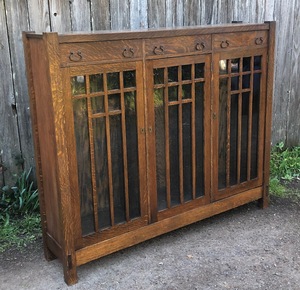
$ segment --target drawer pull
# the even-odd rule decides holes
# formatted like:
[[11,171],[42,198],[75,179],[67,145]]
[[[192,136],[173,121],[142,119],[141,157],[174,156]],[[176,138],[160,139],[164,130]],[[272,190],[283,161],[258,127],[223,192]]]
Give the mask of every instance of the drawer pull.
[[222,49],[223,48],[227,48],[229,45],[229,44],[228,40],[224,41],[222,41],[220,45]]
[[264,41],[262,37],[259,37],[255,39],[255,44],[258,45],[262,45]]
[[125,48],[123,51],[123,56],[126,58],[130,58],[134,57],[134,49],[132,48]]
[[201,51],[206,47],[204,42],[198,43],[200,42],[198,42],[195,47],[195,48],[197,51]]
[[159,46],[155,46],[153,50],[153,53],[157,55],[161,55],[164,54],[164,48],[161,44],[161,46],[157,47]]
[[74,51],[70,51],[69,59],[72,61],[77,62],[82,60],[82,55],[81,51],[78,50],[76,53]]

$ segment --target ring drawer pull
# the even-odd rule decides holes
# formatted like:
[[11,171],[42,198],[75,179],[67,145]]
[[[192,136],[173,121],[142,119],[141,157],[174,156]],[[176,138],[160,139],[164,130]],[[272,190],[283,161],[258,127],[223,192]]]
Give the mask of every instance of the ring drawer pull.
[[195,47],[195,48],[197,51],[201,51],[206,47],[204,42],[198,43],[200,42],[198,42]]
[[132,48],[125,48],[123,51],[123,56],[126,58],[130,58],[134,57],[134,49]]
[[78,50],[77,52],[71,51],[70,52],[69,59],[72,61],[77,62],[82,60],[82,55],[81,51]]
[[223,48],[227,48],[229,45],[229,44],[228,40],[224,41],[222,41],[220,45],[222,49]]
[[258,45],[262,45],[264,41],[262,37],[259,37],[255,39],[255,44]]
[[159,46],[155,46],[153,50],[153,53],[157,55],[161,55],[164,54],[164,48],[161,44],[161,46],[157,47]]

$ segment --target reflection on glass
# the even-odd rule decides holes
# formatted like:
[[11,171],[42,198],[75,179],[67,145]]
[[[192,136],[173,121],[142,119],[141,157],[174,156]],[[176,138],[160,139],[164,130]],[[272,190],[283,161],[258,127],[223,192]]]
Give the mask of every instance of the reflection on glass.
[[105,109],[104,108],[104,96],[99,96],[95,97],[92,97],[91,100],[92,112],[93,114],[98,113],[103,113]]
[[187,85],[182,85],[182,99],[191,99],[192,97],[191,88],[191,84],[185,84]]
[[120,87],[119,76],[119,72],[115,72],[111,73],[107,73],[107,86],[108,90],[119,89]]
[[164,89],[162,88],[158,89],[154,89],[154,105],[155,107],[159,107],[163,106],[164,98]]
[[250,71],[251,69],[251,57],[244,57],[243,60],[243,72]]
[[219,63],[219,73],[220,75],[227,74],[228,72],[228,60],[220,60]]
[[90,91],[91,93],[98,92],[103,92],[103,74],[94,74],[96,75],[91,75],[89,76],[90,86]]
[[191,80],[191,65],[183,65],[182,68],[182,80]]
[[247,89],[250,88],[250,74],[246,75],[243,75],[242,86],[243,89]]
[[120,94],[113,94],[108,96],[108,107],[109,111],[119,110],[121,106],[120,103]]
[[168,90],[168,96],[169,102],[173,101],[177,101],[178,99],[178,86],[171,86],[173,87],[169,87]]
[[231,72],[234,73],[238,73],[239,71],[239,67],[240,59],[236,58],[238,59],[232,59],[231,62]]
[[123,75],[124,83],[124,88],[133,87],[137,86],[136,85],[136,79],[135,70],[131,70],[133,71],[124,71]]
[[76,95],[85,94],[86,92],[86,83],[85,76],[73,76],[75,77],[71,77],[71,89],[72,95]]
[[260,56],[255,56],[254,59],[254,70],[260,70],[261,68],[261,61],[262,57]]
[[77,169],[78,173],[78,182],[80,198],[81,218],[82,235],[84,236],[95,232],[94,225],[93,202],[92,192],[91,169],[90,153],[89,138],[88,121],[87,106],[86,97],[81,99],[73,99],[74,124],[74,128],[76,144]]
[[182,105],[182,127],[183,149],[183,182],[184,196],[184,200],[185,202],[191,200],[192,200],[192,148],[192,144],[191,139],[192,141],[191,130],[191,103],[187,103]]
[[197,63],[199,64],[195,64],[195,78],[204,78],[205,68],[205,64],[203,63]]
[[178,66],[173,66],[175,67],[169,67],[168,70],[168,82],[178,82]]
[[204,195],[204,139],[204,133],[203,135],[204,130],[203,126],[204,110],[204,83],[195,83],[195,125],[196,147],[196,197],[200,197]]
[[154,80],[154,84],[164,84],[164,68],[157,68],[153,70]]
[[231,77],[231,90],[234,91],[239,89],[239,76],[235,76],[237,77]]
[[228,95],[227,86],[228,80],[227,78],[223,78],[219,80],[219,125],[218,156],[219,156],[218,161],[218,185],[219,189],[225,188],[226,186],[226,155],[227,133],[227,93]]
[[97,118],[93,119],[94,145],[95,155],[95,169],[96,181],[98,200],[98,218],[99,226],[100,230],[107,228],[111,226],[110,211],[109,187],[108,172],[108,168],[107,147],[105,117],[101,118]]

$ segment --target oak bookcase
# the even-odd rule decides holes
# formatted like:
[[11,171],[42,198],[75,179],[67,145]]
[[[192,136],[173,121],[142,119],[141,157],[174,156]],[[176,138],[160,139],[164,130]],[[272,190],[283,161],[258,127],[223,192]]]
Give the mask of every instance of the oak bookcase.
[[259,201],[263,208],[268,205],[268,189],[272,99],[273,89],[275,22],[267,22],[262,24],[236,24],[136,31],[102,31],[90,33],[73,33],[65,34],[24,32],[23,37],[30,98],[45,256],[49,260],[57,257],[62,260],[66,284],[77,283],[77,266],[162,234],[255,200]]

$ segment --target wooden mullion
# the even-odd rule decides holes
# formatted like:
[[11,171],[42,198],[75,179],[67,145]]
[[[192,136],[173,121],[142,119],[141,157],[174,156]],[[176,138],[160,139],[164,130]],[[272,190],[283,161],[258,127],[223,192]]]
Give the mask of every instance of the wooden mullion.
[[[231,104],[231,77],[228,77],[227,88],[227,105],[226,103],[227,109],[227,115],[226,117],[227,121],[226,127],[227,132],[226,141],[226,187],[229,187],[230,185],[230,124]],[[231,65],[229,65],[229,69],[228,67],[229,73],[231,70]]]
[[195,63],[193,63],[192,66],[192,72],[191,70],[192,78],[192,100],[191,105],[192,109],[191,116],[191,133],[192,140],[191,138],[192,146],[192,196],[193,200],[196,199],[196,135],[195,130],[196,132],[196,128],[195,109],[196,111],[195,102],[196,102],[195,97]]
[[254,68],[254,56],[252,56],[251,58],[250,71],[251,69],[250,82],[250,88],[251,88],[249,96],[249,106],[248,125],[248,134],[247,159],[247,180],[248,182],[251,178],[251,151],[252,131],[252,123],[253,103],[253,80],[254,76],[253,72]]
[[93,129],[93,121],[92,116],[91,99],[89,95],[90,91],[90,87],[89,78],[87,74],[86,77],[86,83],[87,99],[88,119],[89,134],[90,150],[91,167],[92,187],[93,204],[94,216],[94,221],[95,229],[96,233],[99,229],[98,214],[98,207],[97,186],[96,179],[95,158],[94,138]]
[[[237,181],[238,185],[240,183],[241,169],[241,147],[242,129],[242,93],[239,93],[238,102],[238,140],[237,159]],[[243,87],[242,86],[242,77],[240,74],[239,79],[239,88]],[[242,58],[240,58],[239,70],[241,73],[242,67]]]
[[167,68],[164,68],[164,86],[165,84],[164,91],[164,101],[165,121],[165,152],[166,172],[166,185],[167,203],[167,207],[171,209],[171,205],[170,184],[170,160],[169,139],[169,119],[168,92],[168,75]]
[[109,192],[110,214],[111,224],[113,227],[115,223],[114,220],[114,208],[113,189],[112,168],[111,148],[110,131],[110,122],[109,118],[108,101],[107,79],[107,74],[103,72],[103,81],[105,97],[104,100],[104,104],[106,115],[106,134],[107,158],[108,170],[109,188]]
[[180,193],[180,201],[182,205],[184,202],[184,182],[183,161],[183,142],[182,113],[182,67],[183,66],[179,65],[178,70],[178,98],[179,102],[178,111],[178,127],[179,133],[178,131],[179,150],[178,155],[179,153],[179,165]]
[[129,210],[129,198],[128,179],[128,175],[127,154],[127,150],[126,133],[126,129],[125,108],[124,96],[123,79],[123,72],[120,72],[120,77],[121,105],[121,109],[122,129],[122,137],[123,155],[123,159],[124,177],[125,201],[126,219],[127,223],[130,219]]

